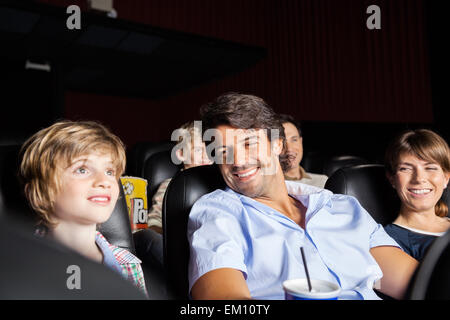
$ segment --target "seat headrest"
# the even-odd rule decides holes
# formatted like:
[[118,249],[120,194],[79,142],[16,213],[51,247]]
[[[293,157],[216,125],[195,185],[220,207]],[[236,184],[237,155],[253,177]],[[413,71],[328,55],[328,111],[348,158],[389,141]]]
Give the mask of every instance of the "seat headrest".
[[143,177],[144,166],[148,159],[153,155],[162,151],[171,150],[175,144],[174,142],[168,141],[166,142],[141,142],[136,144],[132,149],[127,157],[128,158],[127,165],[127,174],[132,176]]
[[400,206],[400,201],[395,191],[385,176],[385,170],[383,165],[373,164],[355,166],[343,168],[336,171],[326,182],[325,188],[337,194],[341,194],[350,195],[356,197],[361,204],[377,222],[383,225],[390,223],[397,217]]
[[217,189],[224,189],[226,185],[218,168],[216,165],[209,165],[192,168],[179,172],[172,180],[167,188],[163,203],[164,258],[165,267],[168,275],[169,284],[174,292],[181,298],[185,299],[188,295],[188,277],[189,245],[187,237],[187,226],[189,213],[193,205],[200,197]]
[[328,176],[329,177],[336,171],[341,168],[353,166],[357,165],[368,164],[368,161],[362,157],[350,155],[343,155],[339,156],[334,156],[327,160],[326,163],[324,170],[324,174]]
[[171,178],[179,171],[181,167],[173,163],[171,159],[171,150],[168,150],[155,153],[145,161],[144,166],[142,172],[142,177],[146,179],[148,183],[147,188],[147,196],[149,201],[151,201],[159,186],[165,179]]
[[99,225],[98,229],[105,237],[110,243],[114,245],[126,249],[135,255],[135,247],[132,234],[130,221],[124,191],[121,183],[119,183],[119,197],[117,201],[114,209],[109,219],[103,223]]

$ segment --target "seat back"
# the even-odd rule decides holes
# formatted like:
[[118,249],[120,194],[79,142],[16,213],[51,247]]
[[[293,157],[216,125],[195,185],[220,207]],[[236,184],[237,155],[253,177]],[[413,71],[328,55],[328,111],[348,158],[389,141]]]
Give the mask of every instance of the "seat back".
[[22,145],[16,144],[4,145],[0,146],[0,216],[6,217],[15,221],[31,232],[33,229],[36,222],[36,215],[29,205],[24,193],[23,187],[19,180],[18,175],[20,163],[19,162],[19,152]]
[[[50,239],[38,238],[23,230],[23,226],[3,217],[0,221],[0,242],[2,246],[0,254],[0,299],[26,300],[31,299],[56,299],[60,300],[99,299],[146,299],[136,287],[108,268],[84,257]],[[68,290],[70,272],[75,275],[77,271],[81,276],[81,290]],[[69,267],[77,267],[70,271]]]
[[156,153],[169,150],[176,144],[170,141],[165,141],[163,142],[141,142],[136,144],[131,150],[127,156],[127,167],[126,174],[134,176],[142,177],[144,166],[147,160]]
[[397,217],[400,206],[400,202],[395,191],[385,176],[385,170],[383,165],[373,164],[368,164],[342,168],[336,171],[326,182],[325,188],[337,194],[341,194],[350,195],[356,197],[363,207],[371,214],[375,221],[383,225],[390,223]]
[[324,168],[324,172],[323,172],[326,176],[331,177],[334,172],[341,168],[359,165],[366,164],[370,163],[365,159],[361,157],[352,155],[341,155],[339,156],[334,156],[327,160]]
[[161,142],[157,143],[151,142],[142,142],[135,145],[129,155],[127,167],[127,174],[133,176],[144,178],[147,180],[147,198],[150,203],[159,186],[164,180],[171,178],[180,170],[181,166],[174,164],[171,160],[171,149],[175,146],[175,142]]
[[142,177],[146,179],[148,183],[147,186],[147,196],[150,203],[154,195],[157,191],[160,184],[165,180],[174,176],[181,169],[181,165],[177,165],[172,162],[171,157],[171,150],[165,150],[154,154],[146,160],[142,172]]
[[450,300],[450,231],[447,231],[444,235],[435,240],[428,250],[424,258],[420,264],[410,285],[410,292],[409,299],[416,300],[433,299],[446,300]]
[[110,243],[117,246],[125,249],[129,251],[134,254],[136,252],[132,234],[131,227],[127,205],[123,188],[121,183],[119,183],[119,197],[117,201],[114,209],[109,219],[103,223],[99,225],[98,229],[105,237]]
[[190,251],[187,235],[188,216],[193,205],[200,197],[217,189],[224,189],[226,185],[218,168],[216,165],[210,165],[191,168],[180,172],[173,178],[168,187],[165,195],[163,203],[164,261],[169,286],[171,290],[177,298],[184,299],[188,298],[188,267]]
[[324,153],[316,151],[309,151],[304,154],[304,155],[301,162],[301,166],[303,167],[306,172],[319,174],[323,174],[325,165],[326,164],[326,160],[328,157],[328,155]]

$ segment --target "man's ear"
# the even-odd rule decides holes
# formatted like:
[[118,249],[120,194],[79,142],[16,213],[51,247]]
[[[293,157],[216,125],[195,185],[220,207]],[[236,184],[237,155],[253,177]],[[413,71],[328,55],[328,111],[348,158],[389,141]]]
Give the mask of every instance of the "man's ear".
[[184,162],[186,160],[184,156],[183,155],[183,149],[181,148],[179,149],[177,149],[175,153],[178,159],[182,162]]
[[276,139],[273,143],[272,151],[278,156],[283,152],[283,139],[279,138],[280,139]]

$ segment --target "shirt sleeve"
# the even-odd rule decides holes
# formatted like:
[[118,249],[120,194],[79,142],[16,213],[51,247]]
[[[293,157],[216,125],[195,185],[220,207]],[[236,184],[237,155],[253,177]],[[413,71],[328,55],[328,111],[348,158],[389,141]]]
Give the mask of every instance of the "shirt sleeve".
[[238,219],[240,209],[226,197],[208,197],[199,199],[194,205],[189,216],[188,229],[188,238],[190,245],[189,280],[189,292],[194,284],[201,276],[210,271],[221,268],[232,268],[242,271],[245,278],[247,277],[247,269],[245,263],[245,242],[241,226]]
[[393,246],[402,249],[395,240],[390,237],[384,229],[382,225],[376,222],[368,212],[364,209],[356,198],[353,198],[359,208],[361,215],[368,225],[370,231],[369,244],[370,249],[375,247],[382,246]]

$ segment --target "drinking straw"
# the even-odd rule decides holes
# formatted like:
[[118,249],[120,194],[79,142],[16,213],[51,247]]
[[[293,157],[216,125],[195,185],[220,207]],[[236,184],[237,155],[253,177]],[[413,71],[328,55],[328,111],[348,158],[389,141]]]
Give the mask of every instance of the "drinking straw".
[[303,247],[300,247],[303,263],[304,266],[307,279],[309,291],[310,293],[312,290],[312,288],[309,274],[306,261],[304,252]]

